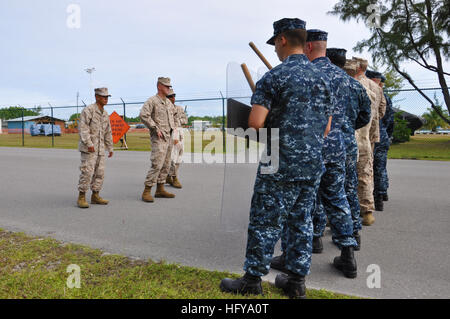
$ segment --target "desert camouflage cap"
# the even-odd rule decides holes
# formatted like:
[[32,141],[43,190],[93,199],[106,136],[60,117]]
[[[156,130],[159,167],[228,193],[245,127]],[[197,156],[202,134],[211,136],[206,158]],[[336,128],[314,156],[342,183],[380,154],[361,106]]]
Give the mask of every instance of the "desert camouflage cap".
[[274,34],[267,42],[267,44],[271,45],[275,45],[275,37],[282,33],[289,30],[301,29],[305,30],[306,26],[306,22],[300,19],[296,18],[284,18],[282,19],[277,21],[273,23],[274,33]]
[[352,57],[352,61],[353,60],[360,62],[366,62],[368,61],[364,59],[359,57]]
[[171,87],[172,87],[170,78],[166,77],[159,77],[158,79],[158,83],[160,83],[166,86]]
[[327,39],[328,33],[324,31],[317,29],[311,29],[307,31],[307,42],[322,41],[327,41]]
[[110,97],[109,93],[107,88],[95,88],[94,93],[95,91],[95,95],[103,96],[105,97],[107,97],[105,96]]
[[167,96],[175,95],[175,93],[172,88],[169,90],[169,92]]
[[363,69],[367,68],[368,64],[368,61],[362,58],[356,57],[351,58],[359,63],[358,67]]
[[356,72],[358,68],[358,63],[355,61],[351,60],[347,60],[347,61],[344,67],[344,70],[347,70]]
[[346,64],[353,64],[357,67],[355,68],[359,68],[359,64],[360,64],[357,60],[351,59],[347,59],[346,62]]

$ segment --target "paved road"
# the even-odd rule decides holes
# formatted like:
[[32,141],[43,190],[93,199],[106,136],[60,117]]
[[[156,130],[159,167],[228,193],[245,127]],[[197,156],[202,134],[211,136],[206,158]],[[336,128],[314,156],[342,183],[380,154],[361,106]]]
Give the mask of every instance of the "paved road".
[[[148,166],[149,152],[117,152],[113,158],[107,161],[106,180],[102,194],[112,202],[106,207],[94,206],[87,210],[78,209],[76,205],[79,153],[73,150],[59,150],[0,148],[0,227],[87,245],[107,251],[136,257],[173,262],[215,270],[225,270],[241,273],[244,259],[248,210],[256,168],[254,164],[233,166],[186,164],[181,168],[184,190],[173,190],[178,196],[174,199],[161,199],[150,205],[140,201],[144,178]],[[450,298],[450,196],[450,162],[407,161],[393,160],[388,162],[391,179],[390,200],[382,213],[376,213],[376,224],[363,230],[362,249],[357,255],[359,271],[357,280],[345,279],[331,267],[331,261],[339,251],[332,245],[329,232],[324,239],[325,253],[313,256],[311,274],[306,281],[308,287],[325,289],[362,296],[381,298]],[[368,289],[366,282],[368,276],[367,267],[372,264],[380,265],[381,273],[381,288]],[[272,272],[264,279],[273,280],[276,272]],[[227,203],[222,205],[222,192]]]

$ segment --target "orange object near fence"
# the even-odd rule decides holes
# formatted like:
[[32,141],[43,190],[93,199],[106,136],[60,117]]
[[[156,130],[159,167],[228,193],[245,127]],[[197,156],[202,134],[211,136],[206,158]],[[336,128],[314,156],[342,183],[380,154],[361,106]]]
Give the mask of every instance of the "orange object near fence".
[[130,127],[122,118],[119,114],[114,111],[110,116],[111,130],[112,128],[113,143],[115,144],[116,143],[126,134]]

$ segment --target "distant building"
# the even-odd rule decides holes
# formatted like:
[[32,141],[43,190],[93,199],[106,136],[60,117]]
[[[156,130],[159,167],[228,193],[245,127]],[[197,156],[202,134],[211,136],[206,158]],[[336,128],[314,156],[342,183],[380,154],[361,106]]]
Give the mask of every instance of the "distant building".
[[26,134],[30,134],[30,129],[33,124],[54,124],[60,126],[61,130],[61,134],[65,132],[65,121],[63,120],[48,116],[27,116],[18,118],[14,119],[7,120],[8,128],[8,134],[15,134],[22,133],[22,119],[24,123],[24,130]]
[[209,121],[196,120],[192,122],[192,126],[194,130],[199,130],[204,131],[210,127],[211,126],[211,122]]

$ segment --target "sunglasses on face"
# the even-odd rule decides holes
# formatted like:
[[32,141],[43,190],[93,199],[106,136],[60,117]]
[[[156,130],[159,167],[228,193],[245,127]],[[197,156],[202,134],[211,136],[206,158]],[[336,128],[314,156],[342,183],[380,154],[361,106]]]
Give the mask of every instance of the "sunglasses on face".
[[172,95],[165,96],[168,98],[175,98],[176,95],[174,94]]

